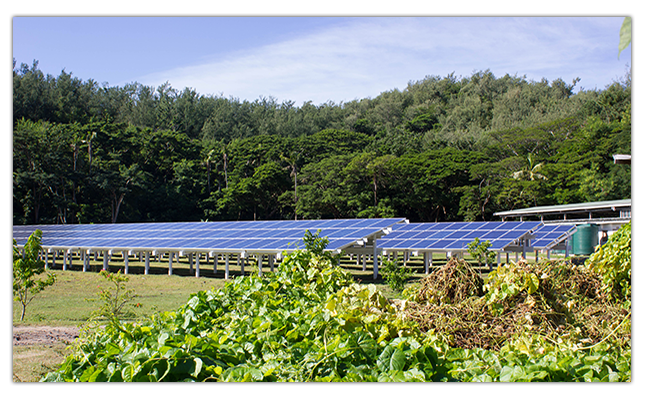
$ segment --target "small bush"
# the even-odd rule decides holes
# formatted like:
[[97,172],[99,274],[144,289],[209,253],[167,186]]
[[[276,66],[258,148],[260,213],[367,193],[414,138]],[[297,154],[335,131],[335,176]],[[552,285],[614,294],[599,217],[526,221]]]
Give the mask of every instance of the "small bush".
[[381,270],[382,274],[385,278],[388,285],[392,290],[399,293],[403,291],[406,282],[412,274],[411,270],[407,266],[399,267],[398,263],[398,259],[391,261],[384,261]]

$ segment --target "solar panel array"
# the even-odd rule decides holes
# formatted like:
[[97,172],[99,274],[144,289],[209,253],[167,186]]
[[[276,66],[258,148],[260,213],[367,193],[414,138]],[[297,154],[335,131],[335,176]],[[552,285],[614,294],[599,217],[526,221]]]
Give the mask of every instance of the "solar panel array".
[[444,222],[440,223],[414,223],[394,226],[392,232],[378,241],[378,246],[386,250],[421,250],[451,251],[466,250],[469,243],[478,237],[482,242],[487,240],[491,242],[490,250],[501,250],[528,235],[540,226],[540,222]]
[[23,245],[29,236],[38,228],[43,232],[42,247],[47,248],[71,248],[94,249],[199,251],[212,251],[231,252],[240,251],[269,253],[304,247],[302,240],[307,230],[314,234],[320,229],[320,236],[329,238],[327,249],[334,250],[350,246],[358,240],[365,239],[381,233],[386,229],[406,220],[402,218],[380,219],[307,220],[293,221],[256,221],[210,222],[142,223],[67,225],[45,225],[13,226],[13,236],[19,245]]
[[574,233],[577,228],[573,225],[552,225],[541,225],[534,233],[535,238],[531,242],[532,247],[538,249],[552,248],[563,241]]

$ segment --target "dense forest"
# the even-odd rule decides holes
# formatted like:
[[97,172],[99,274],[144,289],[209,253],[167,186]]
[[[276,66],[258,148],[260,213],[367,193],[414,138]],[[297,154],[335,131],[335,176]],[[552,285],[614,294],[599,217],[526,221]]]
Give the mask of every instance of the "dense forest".
[[41,72],[36,61],[18,66],[13,62],[13,224],[52,224],[169,221],[295,219],[374,217],[407,217],[410,221],[493,220],[493,212],[533,206],[631,198],[631,166],[613,164],[612,154],[631,154],[631,73],[603,89],[573,91],[578,80],[568,84],[561,80],[528,81],[526,77],[510,76],[496,77],[489,71],[474,72],[470,77],[432,76],[370,98],[339,104],[279,103],[272,97],[252,101],[201,95],[191,88],[176,90],[169,82],[156,88],[134,83],[115,88],[92,80],[84,81],[63,70],[58,77]]

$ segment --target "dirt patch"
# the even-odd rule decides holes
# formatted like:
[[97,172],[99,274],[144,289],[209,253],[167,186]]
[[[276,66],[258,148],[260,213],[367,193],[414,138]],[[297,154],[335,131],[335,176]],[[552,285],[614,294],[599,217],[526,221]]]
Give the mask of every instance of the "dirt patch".
[[62,327],[40,326],[22,326],[18,327],[13,327],[13,346],[42,345],[52,344],[60,342],[65,342],[70,343],[79,336],[79,327]]

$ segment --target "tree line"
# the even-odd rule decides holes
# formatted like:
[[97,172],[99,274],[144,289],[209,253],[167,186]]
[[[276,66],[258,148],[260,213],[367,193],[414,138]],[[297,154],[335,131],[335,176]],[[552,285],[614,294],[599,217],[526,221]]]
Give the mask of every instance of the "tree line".
[[58,77],[42,74],[37,63],[17,65],[14,59],[13,78],[13,224],[330,218],[405,217],[413,221],[491,220],[494,212],[532,206],[631,198],[631,166],[613,164],[612,154],[631,152],[631,74],[602,89],[573,91],[580,80],[531,81],[517,76],[496,77],[489,71],[474,72],[470,77],[430,76],[374,97],[344,103],[302,104],[265,97],[252,101],[198,94],[194,89],[175,90],[168,82],[156,88],[134,83],[119,87],[82,80],[63,70]]

